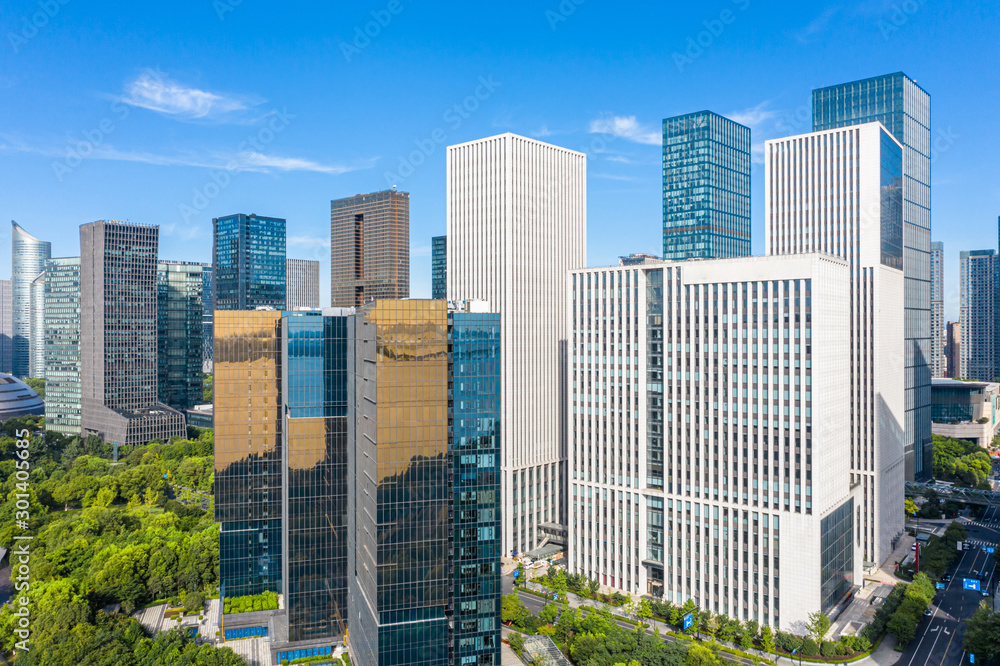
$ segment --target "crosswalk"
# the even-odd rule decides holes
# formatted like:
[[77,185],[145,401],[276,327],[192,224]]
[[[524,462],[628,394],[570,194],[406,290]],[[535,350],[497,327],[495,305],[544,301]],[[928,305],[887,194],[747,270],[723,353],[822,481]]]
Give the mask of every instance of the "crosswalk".
[[997,546],[996,542],[992,542],[978,539],[965,539],[962,543],[968,543],[974,546],[985,548],[989,547],[992,548]]
[[1000,529],[1000,520],[984,521],[972,520],[967,522],[968,525],[984,528],[991,529]]

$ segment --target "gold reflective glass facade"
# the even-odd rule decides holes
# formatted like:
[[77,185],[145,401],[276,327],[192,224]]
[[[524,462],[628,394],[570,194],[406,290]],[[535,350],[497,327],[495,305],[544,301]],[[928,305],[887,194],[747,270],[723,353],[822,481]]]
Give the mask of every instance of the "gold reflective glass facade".
[[221,523],[220,542],[220,578],[227,596],[254,594],[267,590],[281,591],[281,489],[282,473],[281,362],[280,311],[216,311],[214,316],[215,356],[214,398],[215,428],[215,503],[216,521]]

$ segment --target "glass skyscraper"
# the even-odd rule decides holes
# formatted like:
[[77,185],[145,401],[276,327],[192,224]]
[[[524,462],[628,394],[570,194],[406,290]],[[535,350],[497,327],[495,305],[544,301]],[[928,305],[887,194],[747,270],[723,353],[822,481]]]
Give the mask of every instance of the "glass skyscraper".
[[437,236],[432,238],[432,299],[447,299],[447,236]]
[[12,285],[12,280],[0,280],[0,373],[12,374],[13,346],[13,320]]
[[663,123],[663,258],[670,260],[701,258],[724,258],[748,256],[751,250],[750,203],[751,134],[749,128],[710,111],[703,111],[665,119]]
[[45,367],[46,386],[45,407],[45,424],[46,430],[75,435],[81,434],[80,338],[80,257],[51,259],[46,262],[45,277]]
[[910,480],[931,473],[931,270],[930,265],[931,221],[931,163],[930,96],[903,72],[889,74],[813,90],[813,131],[819,131],[880,121],[903,146],[903,215],[904,233],[903,268],[905,279],[905,369],[906,409],[905,426],[906,478]]
[[208,264],[202,264],[202,304],[203,308],[202,321],[202,368],[205,373],[213,372],[214,348],[214,295],[212,287],[213,277],[213,267]]
[[45,261],[51,257],[51,243],[34,237],[12,220],[12,291],[13,327],[12,374],[20,378],[28,376],[31,344],[39,342],[31,340],[31,284],[44,270]]
[[202,402],[203,305],[202,300],[203,277],[201,264],[184,262],[160,262],[157,272],[158,314],[157,346],[158,364],[158,400],[178,410],[190,409]]
[[933,377],[946,377],[946,363],[944,353],[944,279],[943,275],[944,265],[944,246],[942,242],[936,241],[931,243],[931,293],[930,297],[931,307],[931,368]]
[[1000,255],[991,249],[985,250],[961,251],[959,267],[960,291],[960,365],[955,376],[964,379],[984,381],[993,381],[1000,376],[1000,368],[998,363],[1000,347],[1000,328],[997,317],[1000,312]]
[[286,220],[255,215],[237,214],[213,219],[213,293],[216,310],[253,310],[259,307],[270,307],[280,310],[285,309],[286,293]]

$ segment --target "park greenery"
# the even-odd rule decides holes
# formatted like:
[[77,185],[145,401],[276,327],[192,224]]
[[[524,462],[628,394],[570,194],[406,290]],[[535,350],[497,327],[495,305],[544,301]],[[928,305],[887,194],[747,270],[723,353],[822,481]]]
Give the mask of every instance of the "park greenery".
[[214,384],[214,375],[205,373],[203,373],[203,404],[209,404],[213,402]]
[[[950,568],[958,556],[957,543],[965,539],[968,534],[967,530],[961,523],[952,522],[946,529],[942,536],[932,535],[926,544],[921,547],[919,557],[919,570],[928,574],[934,579],[940,579]],[[899,576],[905,579],[912,578],[915,571],[915,561],[897,571]]]
[[983,602],[973,615],[967,622],[963,646],[966,652],[975,655],[975,663],[993,666],[1000,664],[1000,614],[993,611],[988,602]]
[[266,591],[260,594],[235,597],[226,597],[224,600],[224,614],[241,613],[274,610],[278,608],[278,594],[270,591]]
[[[112,464],[110,448],[98,438],[69,437],[41,430],[42,417],[21,417],[0,423],[0,543],[11,544],[14,533],[31,533],[30,589],[17,592],[30,600],[32,651],[19,654],[15,664],[243,664],[233,653],[198,646],[181,636],[148,638],[139,624],[125,615],[104,613],[102,607],[129,614],[155,601],[198,612],[218,586],[218,531],[212,513],[171,500],[168,479],[211,490],[213,444],[212,431],[193,431],[194,439],[152,444],[122,452],[119,464]],[[30,484],[18,480],[15,467],[15,432],[24,429],[31,433],[29,442]],[[15,639],[10,605],[0,608],[0,652],[11,653]],[[15,523],[17,494],[28,494],[29,514],[27,525]],[[166,653],[177,654],[176,660],[158,661]],[[128,653],[128,659],[113,656]]]
[[936,479],[955,483],[962,486],[987,490],[991,489],[988,479],[991,473],[991,460],[986,450],[971,442],[933,434],[933,472]]
[[46,380],[42,378],[27,378],[22,380],[40,396],[43,400],[45,397],[45,392]]

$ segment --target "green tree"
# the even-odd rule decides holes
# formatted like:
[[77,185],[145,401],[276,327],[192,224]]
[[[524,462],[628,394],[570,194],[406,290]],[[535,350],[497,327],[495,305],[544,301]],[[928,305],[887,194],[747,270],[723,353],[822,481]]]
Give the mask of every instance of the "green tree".
[[967,652],[975,654],[977,663],[995,663],[1000,656],[1000,614],[992,612],[984,602],[967,622],[963,646]]
[[818,643],[822,642],[831,625],[830,618],[821,610],[808,615],[809,620],[806,626],[813,639]]
[[704,646],[697,643],[692,643],[688,649],[688,662],[689,666],[722,666],[722,664],[712,650]]
[[524,647],[524,636],[519,632],[513,631],[509,637],[509,643],[511,648],[519,655],[520,655]]
[[551,624],[555,622],[559,614],[559,606],[554,603],[549,603],[544,606],[538,616],[547,624]]
[[501,613],[501,618],[503,622],[512,622],[516,624],[522,622],[530,613],[516,593],[510,593],[502,596]]
[[774,654],[775,649],[775,644],[773,630],[768,626],[764,626],[761,630],[761,637],[760,637],[762,649],[766,655]]
[[898,645],[902,647],[908,644],[914,637],[917,625],[917,620],[911,613],[896,611],[887,624],[887,630],[896,637]]
[[919,509],[915,502],[909,498],[905,498],[904,503],[904,510],[907,516],[915,516]]

